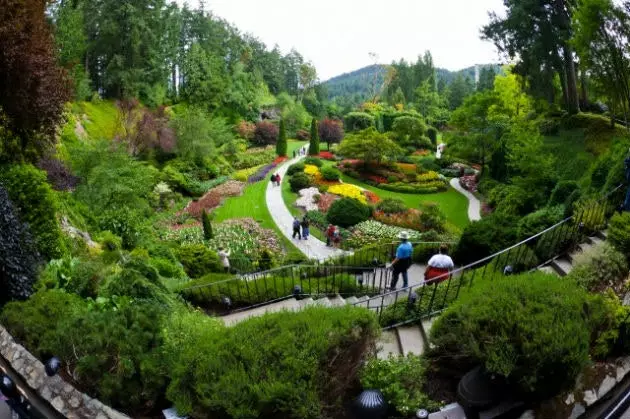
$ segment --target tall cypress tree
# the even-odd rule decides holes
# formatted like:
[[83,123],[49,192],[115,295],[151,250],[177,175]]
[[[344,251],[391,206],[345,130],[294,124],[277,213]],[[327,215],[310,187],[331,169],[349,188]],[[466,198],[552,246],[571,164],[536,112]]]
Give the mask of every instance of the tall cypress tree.
[[203,227],[204,237],[207,240],[211,240],[214,236],[210,218],[209,214],[207,213],[205,209],[203,209],[202,212],[202,223]]
[[279,135],[278,140],[276,144],[276,152],[279,157],[285,157],[287,154],[287,138],[285,124],[283,119],[281,118],[279,128]]
[[315,156],[319,154],[320,150],[320,144],[318,128],[318,124],[316,118],[313,118],[311,126],[311,138],[309,148],[309,155]]

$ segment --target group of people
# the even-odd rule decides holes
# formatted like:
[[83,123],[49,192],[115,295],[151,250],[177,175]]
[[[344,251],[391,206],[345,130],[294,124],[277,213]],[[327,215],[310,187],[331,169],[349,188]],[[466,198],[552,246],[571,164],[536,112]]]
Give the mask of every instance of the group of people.
[[293,231],[292,238],[295,239],[297,235],[299,240],[307,240],[310,234],[310,222],[305,215],[301,221],[296,217],[294,218],[293,225]]
[[[409,287],[408,280],[408,270],[412,264],[413,246],[409,241],[409,233],[402,231],[399,236],[401,242],[396,251],[395,257],[391,264],[391,268],[393,272],[392,282],[390,287],[392,291],[395,290],[399,278],[402,273],[403,281],[403,288]],[[452,259],[448,254],[448,247],[443,244],[436,255],[432,256],[428,262],[424,277],[425,284],[436,284],[448,279],[450,277],[450,273],[454,268],[454,263]]]
[[329,224],[325,232],[326,236],[326,247],[332,247],[339,248],[341,241],[341,237],[340,233],[339,228],[331,224]]
[[281,182],[281,178],[279,174],[277,173],[274,174],[273,173],[270,179],[273,185],[276,186],[280,186]]
[[294,150],[293,153],[293,158],[295,158],[299,156],[305,156],[307,152],[307,150],[305,146],[297,150]]

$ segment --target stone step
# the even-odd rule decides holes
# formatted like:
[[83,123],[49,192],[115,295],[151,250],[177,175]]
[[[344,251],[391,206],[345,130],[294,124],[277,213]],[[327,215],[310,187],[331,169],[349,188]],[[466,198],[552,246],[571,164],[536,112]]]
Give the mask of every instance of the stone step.
[[352,296],[350,297],[345,299],[345,303],[349,305],[356,304],[354,303],[358,302],[358,298],[356,296]]
[[596,237],[600,238],[602,240],[607,240],[608,232],[607,230],[603,230],[595,233]]
[[328,297],[325,297],[315,300],[314,305],[322,306],[327,307],[332,307],[332,304]]
[[358,297],[356,306],[361,307],[365,307],[367,308],[369,303],[368,302],[369,297],[364,295],[365,296]]
[[279,312],[285,310],[293,311],[301,309],[300,303],[294,298],[289,299],[263,306],[240,312],[233,313],[222,317],[221,318],[227,326],[230,326],[252,317],[262,316],[267,313]]
[[338,307],[345,306],[346,304],[345,300],[340,296],[338,294],[336,297],[330,298],[329,299],[332,308],[333,307]]
[[593,245],[587,242],[586,242],[579,244],[579,247],[583,254],[584,253],[590,251],[592,248],[593,250]]
[[548,274],[557,275],[559,274],[550,266],[545,266],[538,269],[538,270]]
[[587,242],[588,240],[593,246],[597,246],[602,245],[604,241],[600,238],[596,236],[591,236],[587,238]]
[[377,357],[380,359],[385,360],[392,356],[400,356],[401,354],[400,346],[396,332],[392,330],[386,330],[388,331],[383,331],[377,343]]
[[396,331],[400,345],[401,351],[404,356],[410,354],[421,355],[424,351],[425,343],[419,326],[414,325],[410,326],[403,326],[396,328]]
[[559,275],[563,277],[570,273],[573,267],[570,261],[563,257],[562,258],[558,258],[553,261],[552,261],[551,265],[556,271]]
[[314,302],[313,298],[309,297],[298,301],[300,306],[300,308],[304,308],[313,304],[314,304]]

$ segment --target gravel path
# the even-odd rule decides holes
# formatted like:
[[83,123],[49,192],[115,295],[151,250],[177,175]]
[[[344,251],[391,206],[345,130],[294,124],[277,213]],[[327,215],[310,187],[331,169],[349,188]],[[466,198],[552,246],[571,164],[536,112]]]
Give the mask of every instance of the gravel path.
[[[273,220],[285,236],[292,241],[294,245],[308,257],[322,261],[329,258],[346,254],[344,251],[326,246],[326,244],[311,235],[307,240],[302,240],[292,239],[292,224],[294,218],[286,206],[282,197],[281,187],[275,186],[267,180],[268,185],[266,193],[266,203]],[[305,157],[301,156],[290,160],[275,171],[284,179],[289,166]]]
[[459,178],[454,178],[450,180],[450,185],[456,190],[465,196],[469,200],[468,213],[468,217],[470,221],[477,221],[481,219],[481,203],[473,194],[466,190],[460,185]]

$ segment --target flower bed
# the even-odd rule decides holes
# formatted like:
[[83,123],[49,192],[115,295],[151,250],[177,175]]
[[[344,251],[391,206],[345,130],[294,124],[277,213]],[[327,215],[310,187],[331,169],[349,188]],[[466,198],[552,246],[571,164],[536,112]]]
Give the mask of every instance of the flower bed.
[[308,165],[305,165],[304,173],[305,173],[310,176],[316,177],[321,175],[321,174],[318,167],[314,165],[306,164]]
[[433,171],[428,171],[428,172],[417,175],[416,180],[420,183],[427,183],[439,180],[441,179],[439,174],[437,172]]
[[264,165],[258,165],[260,166],[255,166],[251,168],[243,169],[240,170],[234,173],[233,177],[234,179],[235,180],[243,182],[247,182],[249,178],[257,172]]
[[437,181],[423,184],[404,183],[400,182],[389,184],[385,184],[379,185],[379,188],[395,192],[413,194],[429,194],[446,191],[448,188],[447,182]]
[[321,196],[317,204],[318,206],[319,211],[323,212],[327,212],[334,201],[340,199],[339,196],[327,193],[319,195]]
[[320,158],[327,160],[335,160],[335,157],[333,153],[328,151],[321,151],[318,156]]
[[363,194],[363,190],[357,186],[349,184],[340,184],[338,185],[329,186],[328,191],[329,193],[341,196],[355,199],[363,203],[367,203],[367,197]]
[[420,150],[416,150],[413,154],[415,156],[427,156],[431,154],[431,151],[429,150],[424,149]]
[[366,190],[365,189],[364,194],[367,200],[367,203],[371,204],[375,204],[379,202],[380,202],[380,198],[374,193],[370,191]]
[[382,223],[374,220],[369,220],[358,224],[354,227],[351,234],[347,240],[346,246],[355,249],[363,247],[372,244],[385,241],[393,241],[398,240],[398,236],[402,231],[406,231],[409,233],[411,242],[412,241],[421,239],[421,233],[416,231],[388,225]]
[[376,175],[369,175],[365,177],[367,178],[366,179],[373,182],[377,184],[381,184],[386,183],[388,182],[386,178],[382,176]]
[[258,182],[267,178],[267,175],[278,166],[274,163],[272,163],[267,165],[260,167],[256,173],[252,175],[248,178],[248,183],[254,183]]
[[375,220],[385,224],[408,229],[421,230],[421,224],[420,219],[421,211],[414,209],[410,209],[405,212],[397,214],[387,214],[382,211],[374,211],[373,217]]
[[459,181],[461,186],[465,189],[469,191],[474,193],[477,192],[478,184],[477,178],[476,175],[465,175],[467,176],[460,177]]
[[288,160],[288,157],[286,156],[278,156],[273,162],[276,166]]
[[318,209],[318,205],[315,201],[314,197],[320,195],[320,193],[318,189],[314,187],[310,187],[312,188],[303,189],[299,191],[300,198],[298,198],[295,204],[298,208],[302,208],[308,211],[313,211]]
[[198,200],[189,202],[184,211],[195,217],[200,217],[203,209],[210,211],[220,205],[223,198],[228,197],[240,196],[242,193],[245,186],[244,182],[234,181],[229,181],[210,190]]
[[417,166],[415,164],[403,163],[396,163],[397,168],[403,173],[406,174],[415,174],[417,170]]

